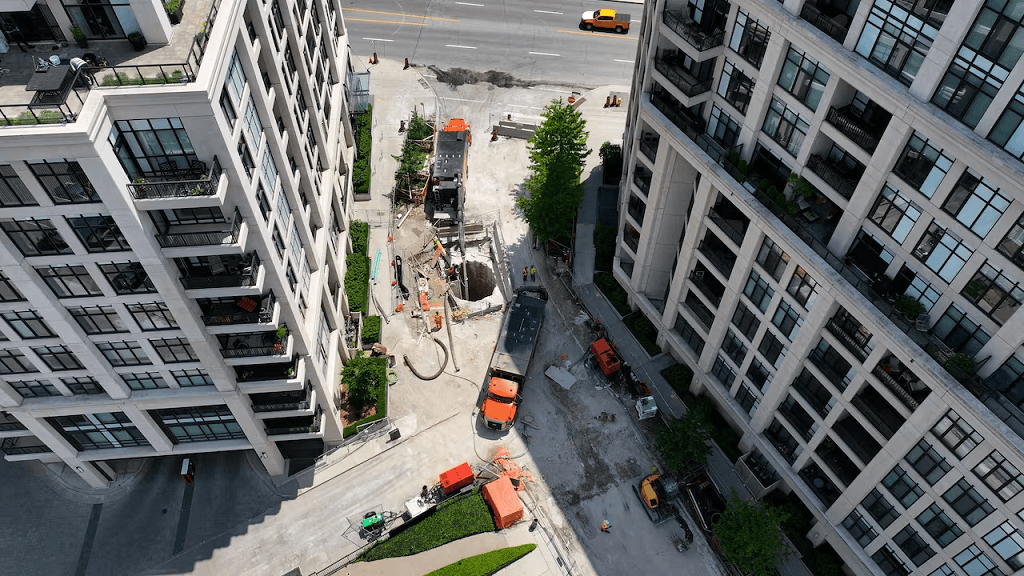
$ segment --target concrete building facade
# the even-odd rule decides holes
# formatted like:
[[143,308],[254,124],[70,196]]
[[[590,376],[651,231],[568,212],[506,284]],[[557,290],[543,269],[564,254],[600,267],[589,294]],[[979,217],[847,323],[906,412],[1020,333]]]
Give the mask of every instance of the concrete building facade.
[[831,1],[660,0],[646,4],[624,148],[625,164],[614,275],[628,293],[631,305],[656,325],[660,347],[695,370],[691,392],[712,397],[742,436],[738,469],[756,495],[775,487],[796,493],[817,521],[807,536],[815,545],[828,541],[856,574],[997,575],[1024,568],[1024,402],[1024,289],[1024,207],[1021,126],[1024,119],[1024,1]]
[[[5,459],[66,463],[92,486],[104,486],[113,478],[116,459],[253,449],[271,475],[287,474],[290,460],[311,459],[343,437],[336,399],[350,321],[344,289],[354,144],[349,98],[355,84],[340,5],[330,0],[189,0],[181,23],[171,27],[162,8],[152,30],[138,20],[151,45],[142,53],[123,51],[127,43],[94,42],[91,49],[106,58],[107,66],[77,71],[54,67],[44,73],[76,76],[64,91],[38,92],[29,104],[24,82],[0,94],[0,317],[0,436]],[[33,83],[39,74],[30,70],[21,78]]]

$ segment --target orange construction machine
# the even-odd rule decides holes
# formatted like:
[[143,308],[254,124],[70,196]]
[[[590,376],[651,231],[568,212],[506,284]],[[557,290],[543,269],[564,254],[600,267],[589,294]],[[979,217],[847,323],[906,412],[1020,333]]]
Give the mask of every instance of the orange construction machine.
[[461,221],[465,194],[464,184],[468,168],[468,148],[471,143],[471,126],[460,118],[453,118],[437,136],[437,140],[433,166],[427,199],[427,214],[436,220],[449,220],[455,222]]
[[619,372],[621,366],[617,355],[607,340],[603,338],[591,343],[591,352],[595,361],[602,372],[606,377],[610,377]]

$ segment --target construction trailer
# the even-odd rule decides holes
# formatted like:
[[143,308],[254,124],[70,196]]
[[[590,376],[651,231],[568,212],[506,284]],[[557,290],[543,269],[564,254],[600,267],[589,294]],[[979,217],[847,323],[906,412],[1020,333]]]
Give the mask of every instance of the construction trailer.
[[518,407],[521,402],[528,369],[536,348],[548,298],[547,292],[541,288],[533,287],[527,289],[519,288],[509,305],[499,337],[486,376],[486,394],[480,408],[479,416],[484,426],[494,431],[506,431],[513,426],[518,415]]
[[468,150],[471,143],[471,126],[460,118],[453,118],[437,136],[433,167],[426,197],[426,213],[435,220],[448,221],[455,223],[462,222],[465,197],[465,182],[468,166]]

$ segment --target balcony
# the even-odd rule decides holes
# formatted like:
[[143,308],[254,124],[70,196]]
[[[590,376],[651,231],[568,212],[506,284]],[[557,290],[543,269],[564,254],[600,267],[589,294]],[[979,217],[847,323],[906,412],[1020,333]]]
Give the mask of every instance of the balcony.
[[777,412],[785,417],[786,421],[803,437],[805,441],[810,441],[818,427],[817,423],[812,416],[808,413],[803,408],[792,396],[788,396],[786,401],[778,407]]
[[720,239],[712,233],[708,232],[700,243],[698,249],[721,274],[727,279],[729,278],[736,262],[736,257],[734,253],[728,249]]
[[245,298],[202,299],[197,301],[203,313],[201,319],[206,326],[217,326],[241,324],[268,324],[273,323],[276,303],[276,298],[272,290],[268,295],[259,299]]
[[666,9],[663,13],[663,23],[701,53],[723,44],[724,30],[707,30],[688,16],[684,11]]
[[656,161],[657,151],[660,139],[656,133],[644,133],[639,142],[639,149],[647,158],[653,162]]
[[260,266],[259,256],[255,251],[245,257],[233,255],[210,256],[198,258],[196,262],[188,261],[183,264],[182,259],[176,259],[179,269],[182,273],[180,280],[185,289],[246,288],[251,288],[257,285]]
[[40,441],[34,436],[22,436],[18,437],[5,438],[0,444],[0,449],[6,456],[16,456],[46,453],[52,452],[51,449]]
[[816,449],[815,452],[821,460],[845,486],[849,486],[856,478],[860,474],[861,470],[843,451],[841,447],[834,442],[830,437],[826,436]]
[[237,243],[240,235],[243,219],[236,207],[231,224],[226,227],[218,225],[172,226],[168,230],[184,229],[189,228],[198,230],[187,232],[171,232],[155,235],[161,248],[200,247],[201,246],[229,246]]
[[864,166],[857,166],[852,169],[846,166],[841,166],[817,154],[812,154],[809,158],[807,167],[844,198],[850,200],[864,172]]
[[298,356],[294,356],[290,363],[247,364],[240,366],[235,366],[236,378],[238,382],[256,382],[281,381],[298,379],[300,365]]
[[691,112],[673,96],[656,84],[650,94],[650,100],[653,106],[663,114],[691,140],[695,140],[699,134],[703,133],[705,126],[703,119]]
[[320,432],[322,420],[322,410],[318,404],[314,414],[310,416],[304,416],[284,418],[270,419],[264,420],[267,435],[271,436],[290,435],[306,435],[317,434]]
[[721,303],[725,288],[711,273],[704,268],[702,264],[698,263],[698,268],[691,273],[690,280],[708,299],[717,308]]
[[286,335],[283,339],[278,339],[277,333],[273,331],[265,332],[226,334],[218,335],[222,355],[225,359],[236,358],[248,358],[264,356],[285,356],[289,349],[289,341],[291,337]]
[[792,387],[818,414],[822,419],[826,418],[835,404],[835,400],[828,389],[823,386],[808,370],[804,369],[798,378],[793,383]]
[[0,411],[0,433],[5,432],[12,432],[26,430],[24,425],[9,413]]
[[820,468],[816,463],[811,462],[803,469],[799,473],[800,477],[804,480],[815,496],[828,508],[832,506],[839,498],[841,492],[824,472]]
[[849,15],[826,4],[819,6],[811,2],[806,2],[803,6],[800,17],[839,43],[843,44],[852,20]]
[[254,413],[310,410],[312,395],[312,383],[307,383],[306,387],[301,390],[249,394]]
[[838,312],[826,323],[826,330],[840,341],[844,346],[850,352],[862,362],[866,360],[870,350],[870,342],[872,335],[866,332],[861,324],[845,314],[845,310],[841,310],[844,314],[840,316]]
[[719,199],[710,211],[709,217],[722,231],[728,237],[738,246],[742,246],[744,237],[750,222],[749,218],[741,211],[736,208],[731,202],[719,195]]
[[853,452],[866,466],[880,450],[881,446],[872,436],[851,414],[847,413],[831,427],[833,431]]
[[785,427],[781,423],[778,419],[775,419],[769,427],[764,432],[765,437],[776,449],[789,464],[794,464],[802,451],[802,447],[799,443]]
[[845,391],[850,381],[851,366],[843,357],[830,347],[829,352],[823,352],[817,348],[810,353],[808,358],[815,367],[841,392]]
[[737,468],[742,464],[756,481],[759,486],[751,487],[748,483],[747,486],[756,497],[764,494],[780,480],[780,476],[771,465],[766,457],[759,452],[758,450],[754,449],[737,462]]
[[915,411],[923,400],[927,397],[930,391],[916,375],[905,366],[894,355],[881,360],[871,372],[910,412]]
[[874,426],[881,435],[888,439],[892,438],[905,421],[904,417],[876,390],[868,384],[852,399],[852,403],[860,412],[864,419]]
[[633,176],[633,182],[645,195],[649,194],[653,174],[640,165],[634,167]]
[[132,197],[137,200],[150,199],[212,196],[216,194],[223,169],[215,155],[208,170],[205,162],[193,162],[190,166],[182,168],[172,166],[151,175],[147,175],[127,185]]
[[849,105],[841,108],[831,107],[826,117],[826,121],[867,152],[873,153],[878,145],[891,117],[890,113],[881,110],[875,105],[869,109],[873,112],[869,114],[852,105]]
[[654,68],[667,79],[687,97],[692,98],[710,91],[713,83],[713,78],[709,78],[701,80],[693,76],[684,68],[678,65],[676,58],[678,57],[668,53],[654,59]]

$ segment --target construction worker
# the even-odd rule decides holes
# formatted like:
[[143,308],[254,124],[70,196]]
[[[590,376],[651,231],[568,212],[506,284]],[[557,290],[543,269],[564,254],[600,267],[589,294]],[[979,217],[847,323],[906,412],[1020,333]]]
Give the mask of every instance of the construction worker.
[[601,530],[603,532],[610,533],[610,523],[606,519],[602,521]]
[[523,283],[527,282],[529,273],[529,268],[528,266],[524,266],[523,273]]
[[535,282],[536,280],[536,276],[537,270],[535,266],[531,266],[530,269],[531,281]]
[[435,313],[434,321],[436,329],[439,330],[441,329],[443,321],[443,318],[439,311]]

